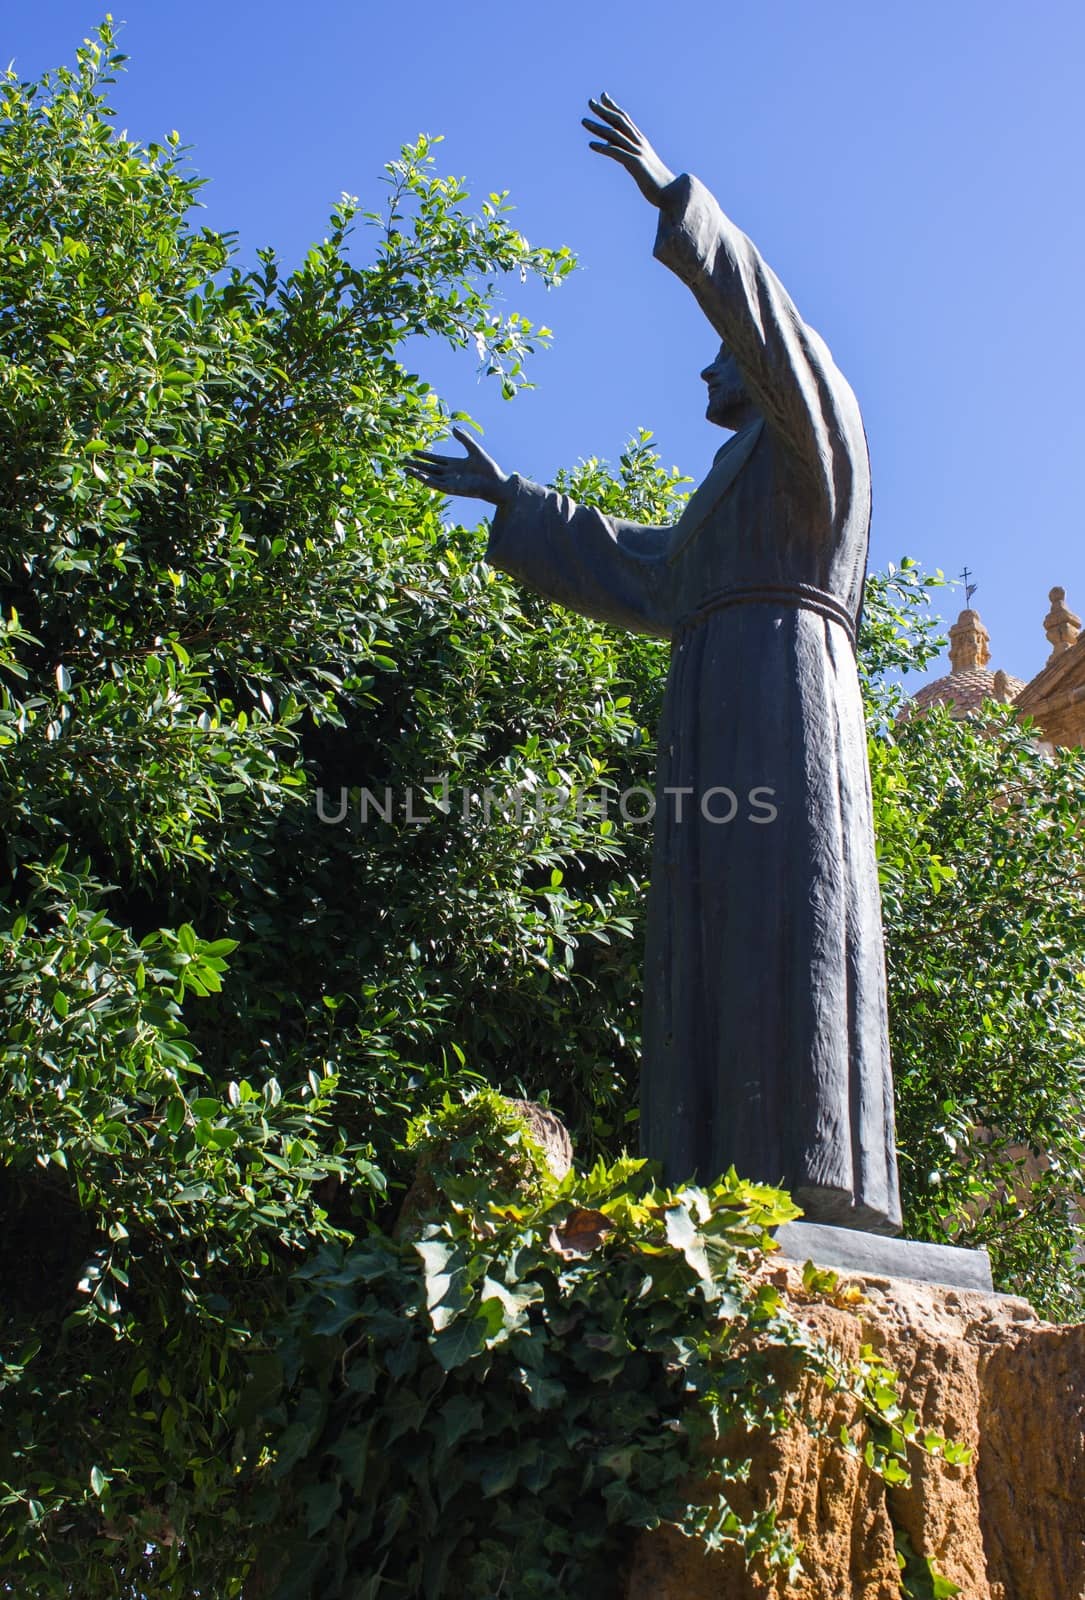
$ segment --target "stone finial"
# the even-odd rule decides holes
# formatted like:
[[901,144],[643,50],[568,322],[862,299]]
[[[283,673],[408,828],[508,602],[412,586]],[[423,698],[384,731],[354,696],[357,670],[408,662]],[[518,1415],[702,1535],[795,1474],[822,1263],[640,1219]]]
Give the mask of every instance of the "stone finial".
[[952,673],[959,673],[972,669],[985,667],[990,658],[989,634],[976,611],[972,609],[963,609],[957,621],[949,630],[950,645],[949,654]]
[[1000,669],[994,674],[992,693],[993,698],[998,702],[1007,703],[1010,698],[1008,676],[1004,670]]
[[1045,633],[1052,647],[1049,663],[1074,645],[1081,631],[1081,619],[1069,610],[1065,604],[1065,589],[1057,585],[1050,590],[1051,609],[1044,620]]

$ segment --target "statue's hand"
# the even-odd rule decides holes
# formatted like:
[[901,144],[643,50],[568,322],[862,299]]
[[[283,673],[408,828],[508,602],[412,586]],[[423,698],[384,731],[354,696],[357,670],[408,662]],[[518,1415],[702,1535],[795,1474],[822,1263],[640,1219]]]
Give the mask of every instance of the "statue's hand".
[[457,458],[442,456],[430,451],[413,451],[404,464],[405,473],[444,495],[481,499],[495,505],[503,504],[510,497],[509,478],[475,440],[459,428],[452,428],[453,435],[466,449],[467,457]]
[[588,131],[601,137],[590,142],[590,148],[619,162],[630,172],[644,196],[658,208],[662,203],[662,192],[674,179],[674,174],[666,167],[643,134],[632,120],[605,92],[598,100],[589,99],[589,107],[603,122],[597,122],[587,118],[581,120]]

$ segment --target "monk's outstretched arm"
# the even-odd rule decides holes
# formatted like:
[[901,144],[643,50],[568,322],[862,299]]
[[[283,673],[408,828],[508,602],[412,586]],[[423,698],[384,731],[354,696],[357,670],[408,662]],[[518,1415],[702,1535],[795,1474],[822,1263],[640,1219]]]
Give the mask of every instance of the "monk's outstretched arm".
[[458,429],[452,431],[468,453],[463,457],[448,457],[433,451],[416,451],[404,463],[407,474],[441,493],[480,499],[496,507],[487,553],[490,562],[546,598],[606,624],[666,637],[670,630],[667,596],[669,568],[664,558],[671,529],[650,527],[613,518],[578,504],[565,495],[514,474],[508,476],[469,435]]
[[565,495],[514,475],[510,481],[516,491],[495,513],[486,559],[548,599],[604,623],[634,631],[669,637],[668,567],[664,556],[672,530],[625,522],[580,505]]

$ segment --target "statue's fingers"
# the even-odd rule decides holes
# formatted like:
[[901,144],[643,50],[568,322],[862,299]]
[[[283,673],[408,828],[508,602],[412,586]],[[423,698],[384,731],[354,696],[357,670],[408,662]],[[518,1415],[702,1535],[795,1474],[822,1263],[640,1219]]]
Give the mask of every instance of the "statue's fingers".
[[639,156],[634,153],[607,142],[589,141],[589,148],[607,156],[617,161],[632,173],[643,166]]
[[643,136],[632,118],[619,107],[610,96],[604,93],[598,100],[590,100],[589,104],[594,111],[610,125],[626,137],[636,141],[643,141]]
[[638,126],[628,112],[621,108],[610,95],[604,92],[601,97],[601,101],[605,108],[621,121],[633,136],[643,137]]
[[452,429],[453,436],[464,446],[470,456],[489,464],[491,459],[481,445],[471,435],[461,428],[456,427]]
[[616,130],[606,125],[594,122],[587,118],[582,118],[582,125],[590,132],[627,150],[631,153],[635,153],[636,149],[634,143]]
[[452,459],[434,452],[419,450],[411,453],[410,460],[439,466],[452,465]]
[[600,118],[611,128],[628,135],[630,129],[627,120],[612,104],[608,104],[608,97],[604,95],[600,98],[589,98],[589,108],[596,116]]

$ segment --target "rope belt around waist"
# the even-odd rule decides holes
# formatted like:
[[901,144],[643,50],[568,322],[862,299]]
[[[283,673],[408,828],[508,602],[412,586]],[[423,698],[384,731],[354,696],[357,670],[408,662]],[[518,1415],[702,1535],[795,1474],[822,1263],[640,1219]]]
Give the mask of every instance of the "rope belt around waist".
[[853,617],[838,599],[826,591],[811,585],[801,584],[785,584],[726,588],[709,595],[700,605],[681,619],[673,631],[674,640],[698,626],[717,611],[734,606],[748,604],[784,605],[814,611],[843,626],[854,651],[856,647],[856,631]]

